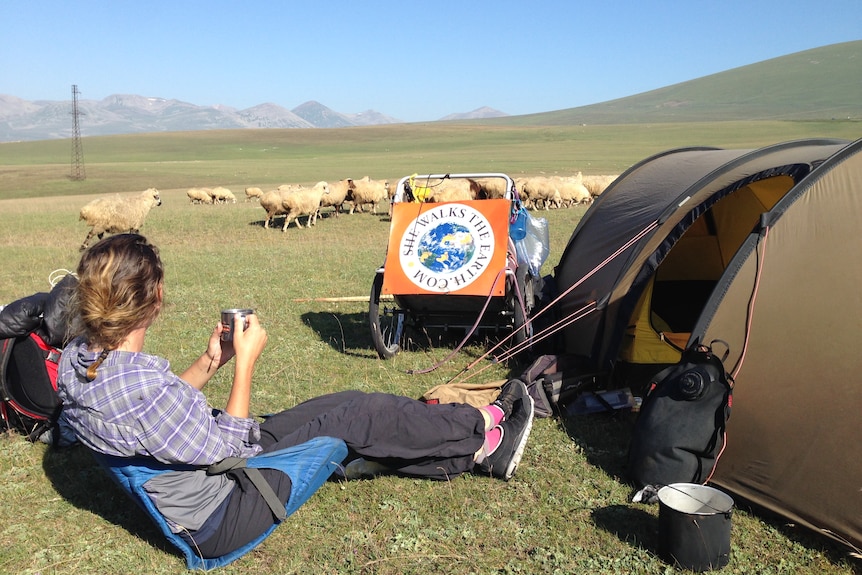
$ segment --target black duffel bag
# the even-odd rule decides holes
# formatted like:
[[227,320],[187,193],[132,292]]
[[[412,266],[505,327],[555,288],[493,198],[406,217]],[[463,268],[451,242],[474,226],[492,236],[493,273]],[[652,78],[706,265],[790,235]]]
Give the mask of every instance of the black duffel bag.
[[680,362],[661,371],[652,379],[635,424],[629,448],[628,467],[629,480],[637,487],[662,486],[680,482],[702,484],[709,480],[725,443],[726,426],[732,403],[732,384],[723,364],[723,360],[714,353],[711,346],[696,344],[684,351]]

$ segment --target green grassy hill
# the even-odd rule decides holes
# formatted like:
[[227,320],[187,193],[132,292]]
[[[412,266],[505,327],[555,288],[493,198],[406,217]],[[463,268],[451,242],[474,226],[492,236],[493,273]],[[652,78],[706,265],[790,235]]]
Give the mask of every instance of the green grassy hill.
[[862,119],[862,40],[808,50],[734,69],[632,96],[592,105],[538,114],[486,120],[492,124],[531,125],[620,124],[650,122],[690,122],[744,120],[805,120]]

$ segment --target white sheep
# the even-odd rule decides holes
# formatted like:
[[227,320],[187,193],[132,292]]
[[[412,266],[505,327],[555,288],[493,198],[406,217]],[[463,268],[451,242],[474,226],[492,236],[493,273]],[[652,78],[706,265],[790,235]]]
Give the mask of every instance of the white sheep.
[[305,188],[301,185],[297,184],[282,184],[276,189],[268,191],[262,194],[259,200],[259,204],[267,213],[264,226],[268,230],[269,224],[273,221],[275,216],[282,215],[287,213],[282,203],[282,197],[287,193]]
[[388,208],[388,215],[391,217],[394,203],[394,198],[396,194],[397,190],[397,183],[400,179],[387,179],[386,181]]
[[528,179],[527,177],[515,177],[514,180],[515,187],[519,198],[525,208],[532,208],[532,204],[529,198],[525,196],[524,187]]
[[389,185],[387,181],[381,180],[372,180],[369,176],[365,176],[358,180],[348,179],[349,190],[347,200],[352,202],[352,206],[349,213],[352,215],[357,208],[361,213],[363,204],[372,204],[372,214],[377,214],[377,206],[380,202],[388,199],[389,195]]
[[150,188],[135,196],[127,197],[116,194],[112,196],[98,198],[93,200],[81,208],[78,220],[84,220],[91,228],[82,245],[81,250],[86,249],[92,237],[102,238],[105,233],[119,233],[138,232],[152,207],[161,205],[159,189]]
[[593,197],[590,192],[578,176],[556,177],[557,187],[560,195],[562,206],[569,207],[579,204],[587,204],[592,202]]
[[583,183],[589,191],[593,197],[599,196],[612,182],[618,178],[618,175],[593,175],[591,176],[582,176]]
[[551,206],[558,207],[561,205],[562,201],[557,185],[551,178],[541,176],[522,178],[518,191],[521,193],[521,200],[527,208],[534,209],[539,209],[540,202],[547,211]]
[[295,219],[297,227],[303,227],[299,221],[299,216],[304,215],[308,215],[306,227],[309,227],[315,224],[321,204],[322,197],[330,192],[328,183],[324,181],[320,181],[311,188],[305,189],[304,188],[289,192],[282,192],[282,207],[286,214],[284,225],[282,231],[285,232],[291,221]]
[[212,189],[212,195],[215,203],[236,203],[236,198],[234,194],[227,188],[220,186]]
[[246,187],[245,189],[246,201],[250,201],[255,199],[259,200],[263,193],[260,187]]
[[264,227],[268,229],[275,216],[285,214],[284,208],[282,202],[282,194],[289,192],[274,189],[263,193],[259,200],[259,204],[266,212],[266,217]]
[[213,204],[213,198],[211,192],[208,188],[189,188],[187,191],[187,195],[191,203],[209,204]]
[[444,179],[438,183],[429,185],[430,197],[427,201],[439,202],[466,201],[477,199],[479,191],[479,185],[474,180],[467,178],[455,178],[453,179]]
[[492,177],[488,178],[480,178],[476,179],[478,187],[477,199],[494,199],[505,198],[508,191],[506,188],[507,184],[505,179],[498,177]]
[[343,179],[329,184],[329,192],[322,197],[320,207],[333,207],[336,218],[342,209],[342,204],[346,201],[349,190],[349,179]]
[[280,191],[293,191],[299,189],[304,189],[304,186],[300,184],[281,184],[283,185],[279,185],[277,189]]

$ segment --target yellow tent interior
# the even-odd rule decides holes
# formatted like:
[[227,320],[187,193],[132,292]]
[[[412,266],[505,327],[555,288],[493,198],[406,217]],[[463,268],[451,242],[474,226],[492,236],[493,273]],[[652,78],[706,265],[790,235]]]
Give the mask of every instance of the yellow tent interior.
[[722,199],[698,217],[664,259],[644,290],[629,321],[620,355],[620,360],[634,364],[669,364],[678,362],[689,338],[692,328],[717,281],[722,275],[731,259],[757,222],[761,214],[770,210],[795,184],[793,178],[784,175],[765,178],[748,184]]

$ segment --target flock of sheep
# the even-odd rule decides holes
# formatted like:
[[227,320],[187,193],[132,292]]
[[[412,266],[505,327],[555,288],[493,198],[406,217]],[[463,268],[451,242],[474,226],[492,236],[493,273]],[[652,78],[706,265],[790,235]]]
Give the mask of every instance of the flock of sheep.
[[[283,232],[293,220],[298,227],[302,227],[299,217],[306,216],[306,227],[314,226],[322,208],[332,208],[336,218],[346,204],[351,204],[349,213],[362,212],[365,206],[370,206],[371,212],[376,214],[381,203],[390,204],[396,192],[394,181],[372,179],[366,176],[361,179],[345,179],[334,182],[321,181],[309,188],[296,184],[283,184],[276,189],[265,192],[260,187],[247,187],[245,191],[246,201],[257,200],[266,212],[264,227],[268,228],[276,216],[284,216]],[[528,209],[541,209],[560,208],[589,203],[605,189],[617,176],[585,176],[579,172],[573,176],[542,176],[518,178],[514,180],[520,199]],[[425,202],[438,202],[498,198],[505,197],[504,181],[500,178],[455,178],[413,183],[419,192],[415,197]],[[191,203],[211,204],[237,200],[226,188],[189,188],[187,195]]]
[[[370,206],[371,213],[376,214],[379,206],[385,202],[389,207],[396,192],[396,183],[366,176],[361,179],[345,179],[334,182],[321,181],[310,187],[293,184],[285,184],[266,192],[257,187],[245,188],[246,201],[257,200],[266,212],[264,227],[268,229],[275,216],[285,216],[282,231],[286,231],[291,221],[302,227],[299,218],[306,215],[306,227],[314,226],[322,208],[332,207],[336,218],[346,203],[350,204],[349,213],[362,212],[365,206]],[[573,176],[543,176],[514,178],[520,199],[527,209],[563,208],[590,202],[604,191],[617,176],[584,176],[579,172]],[[151,208],[161,204],[159,192],[153,187],[133,197],[110,196],[94,199],[81,209],[80,216],[91,228],[80,249],[87,247],[93,236],[101,239],[105,233],[138,232]],[[500,178],[453,178],[433,181],[414,182],[414,198],[426,202],[437,202],[497,198],[505,197],[504,180]],[[237,197],[226,187],[206,188],[195,187],[186,190],[190,203],[207,204],[236,203]]]
[[214,204],[227,203],[236,203],[236,196],[227,188],[219,186],[215,188],[191,188],[187,191],[187,195],[192,203]]

